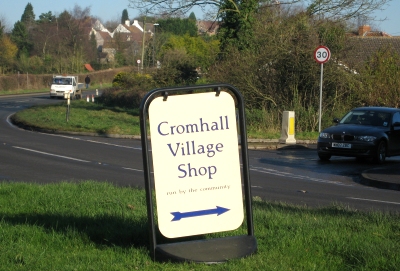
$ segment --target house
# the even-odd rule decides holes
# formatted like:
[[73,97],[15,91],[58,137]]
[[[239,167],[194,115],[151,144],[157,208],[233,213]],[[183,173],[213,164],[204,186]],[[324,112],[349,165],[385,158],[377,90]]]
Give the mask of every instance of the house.
[[198,34],[200,35],[204,35],[206,34],[211,36],[216,34],[219,27],[219,22],[213,21],[205,21],[199,20],[195,22],[198,30]]
[[[132,21],[128,20],[120,24],[111,32],[98,20],[93,20],[91,29],[88,36],[95,35],[97,47],[99,54],[100,62],[105,63],[109,63],[115,61],[115,54],[120,50],[129,51],[129,56],[138,57],[141,55],[141,51],[143,40],[148,41],[154,34],[156,30],[154,23],[146,23],[145,25],[137,20]],[[215,21],[203,21],[199,20],[196,23],[199,35],[215,35],[219,27],[219,23]],[[145,36],[143,37],[143,31],[145,31]]]
[[143,43],[143,27],[145,30],[145,42],[153,35],[154,28],[154,24],[146,23],[144,28],[142,23],[140,23],[135,19],[131,25],[130,20],[126,20],[124,24],[119,24],[112,33],[102,25],[100,21],[96,20],[92,25],[92,29],[89,35],[95,34],[96,42],[99,53],[100,62],[105,63],[115,62],[115,54],[117,53],[117,49],[124,50],[129,50],[132,56],[140,55],[142,43]]
[[378,51],[382,49],[390,48],[400,56],[400,36],[392,36],[382,31],[373,31],[369,25],[363,25],[358,27],[358,31],[347,33],[348,41],[347,39],[345,54],[343,60],[347,66],[354,70],[360,70],[363,65],[365,65],[366,61],[371,57]]
[[109,42],[112,38],[111,34],[108,29],[103,26],[99,20],[96,20],[92,25],[91,32],[90,30],[89,36],[93,35],[94,33],[95,37],[98,51],[101,52],[102,50],[102,48],[105,42]]

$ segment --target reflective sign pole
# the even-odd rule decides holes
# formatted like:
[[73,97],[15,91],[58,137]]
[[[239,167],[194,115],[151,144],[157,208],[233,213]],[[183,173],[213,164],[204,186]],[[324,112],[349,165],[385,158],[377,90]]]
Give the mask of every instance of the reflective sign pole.
[[330,51],[327,47],[323,46],[320,46],[316,48],[314,52],[314,58],[317,62],[321,64],[321,68],[320,87],[320,93],[319,112],[319,130],[317,131],[321,132],[321,127],[322,107],[322,94],[323,74],[323,64],[327,62],[330,58]]
[[323,77],[323,63],[321,63],[320,82],[320,93],[319,110],[319,128],[318,132],[321,132],[321,123],[322,107],[322,93]]

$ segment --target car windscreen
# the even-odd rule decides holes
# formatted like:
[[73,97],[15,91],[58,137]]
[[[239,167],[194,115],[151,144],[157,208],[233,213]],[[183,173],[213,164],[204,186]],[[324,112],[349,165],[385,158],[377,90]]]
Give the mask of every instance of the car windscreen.
[[59,78],[53,78],[53,84],[64,85],[70,85],[72,84],[71,80],[72,82],[71,78],[61,78],[57,77]]
[[374,110],[355,110],[348,113],[341,119],[340,124],[355,124],[373,126],[381,126],[385,127],[389,125],[390,119],[390,113],[383,112]]

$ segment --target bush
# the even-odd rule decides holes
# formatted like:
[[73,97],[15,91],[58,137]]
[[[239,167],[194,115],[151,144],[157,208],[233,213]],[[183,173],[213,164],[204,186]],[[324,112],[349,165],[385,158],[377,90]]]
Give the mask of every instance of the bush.
[[156,84],[151,75],[147,74],[141,74],[133,72],[119,72],[114,78],[112,82],[113,87],[108,89],[104,90],[98,101],[102,103],[106,106],[115,106],[125,108],[138,108],[140,105],[142,99],[146,93],[155,88],[156,88]]
[[117,74],[116,74],[112,82],[112,86],[115,87],[125,89],[145,89],[150,90],[155,87],[155,83],[151,75],[147,74],[143,74],[132,72],[121,72]]
[[134,90],[122,90],[118,87],[115,87],[104,90],[102,94],[98,99],[99,102],[106,106],[114,107],[129,108],[139,108],[141,101],[144,96],[148,91]]

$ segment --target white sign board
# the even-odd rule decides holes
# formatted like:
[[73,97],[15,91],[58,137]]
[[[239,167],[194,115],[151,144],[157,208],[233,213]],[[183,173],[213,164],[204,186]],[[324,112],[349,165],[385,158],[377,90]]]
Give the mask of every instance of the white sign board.
[[244,216],[236,118],[234,100],[230,94],[222,91],[218,97],[214,92],[171,96],[164,102],[162,97],[154,98],[149,107],[149,114],[151,142],[158,223],[160,231],[165,237],[172,238],[232,230],[236,229],[242,224]]

